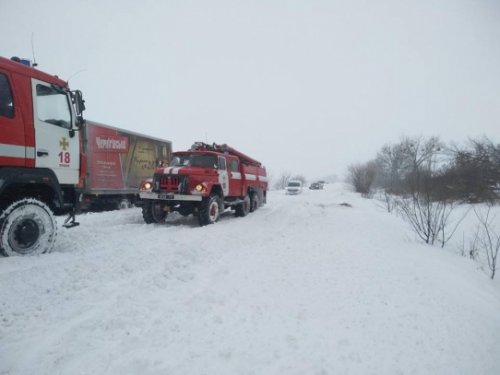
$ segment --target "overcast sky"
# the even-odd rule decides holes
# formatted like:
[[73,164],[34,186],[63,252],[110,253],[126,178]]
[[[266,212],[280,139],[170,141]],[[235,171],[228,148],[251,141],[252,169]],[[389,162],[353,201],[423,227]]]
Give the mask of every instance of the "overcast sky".
[[40,69],[70,81],[71,88],[83,90],[87,105],[86,118],[123,128],[171,140],[175,151],[185,149],[195,141],[226,143],[263,162],[275,177],[286,171],[315,178],[334,173],[343,178],[347,165],[371,159],[384,144],[397,142],[401,136],[439,136],[445,141],[463,142],[469,137],[487,136],[500,143],[500,0],[320,0],[294,1],[180,0],[176,1],[126,0],[0,0],[0,55],[32,58],[31,38],[34,34],[35,55]]

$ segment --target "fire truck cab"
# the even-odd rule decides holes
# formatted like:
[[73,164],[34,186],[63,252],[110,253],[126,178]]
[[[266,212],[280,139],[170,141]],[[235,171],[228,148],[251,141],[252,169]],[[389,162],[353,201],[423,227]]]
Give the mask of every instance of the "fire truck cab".
[[266,171],[261,163],[226,145],[208,144],[197,142],[187,151],[173,152],[170,166],[158,168],[155,172],[152,181],[143,187],[140,196],[144,200],[143,209],[143,217],[146,223],[156,223],[165,222],[168,212],[176,211],[185,216],[192,214],[197,215],[200,225],[212,224],[218,220],[222,212],[227,208],[234,208],[236,216],[244,216],[258,208],[266,202],[268,186]]
[[23,64],[16,57],[11,60],[0,57],[0,252],[6,255],[38,254],[51,250],[56,237],[56,224],[53,214],[74,211],[78,200],[78,191],[77,186],[81,179],[80,141],[77,133],[83,121],[82,114],[84,103],[80,91],[70,91],[67,82]]

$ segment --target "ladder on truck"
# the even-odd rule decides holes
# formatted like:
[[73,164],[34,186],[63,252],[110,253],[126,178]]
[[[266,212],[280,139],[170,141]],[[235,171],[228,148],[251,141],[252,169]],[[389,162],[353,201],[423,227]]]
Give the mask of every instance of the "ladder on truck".
[[203,142],[195,142],[192,146],[190,150],[193,151],[210,151],[214,152],[225,153],[236,156],[240,159],[241,162],[248,165],[252,165],[256,166],[261,167],[261,163],[258,161],[229,146],[226,144],[219,145],[215,143],[211,144],[207,144]]

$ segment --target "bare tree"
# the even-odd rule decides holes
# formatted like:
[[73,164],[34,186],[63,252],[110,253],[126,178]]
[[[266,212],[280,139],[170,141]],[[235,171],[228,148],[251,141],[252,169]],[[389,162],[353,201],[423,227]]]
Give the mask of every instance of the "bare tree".
[[402,142],[394,145],[386,145],[379,151],[375,160],[377,168],[377,172],[376,176],[375,185],[384,189],[389,194],[396,194],[400,192],[403,180],[406,173],[405,166],[408,165],[407,156]]
[[412,138],[406,137],[401,139],[399,143],[392,145],[386,145],[379,151],[375,160],[377,173],[375,182],[375,186],[383,188],[387,193],[392,194],[401,195],[413,192],[420,189],[421,173],[427,173],[434,170],[437,163],[440,152],[443,148],[441,141],[436,137],[425,138],[421,137]]
[[348,181],[352,184],[355,189],[355,191],[367,196],[371,193],[371,187],[374,181],[376,173],[376,166],[374,161],[363,164],[358,164],[349,166],[348,171]]
[[405,138],[400,145],[403,155],[403,168],[405,172],[403,194],[396,199],[396,205],[400,214],[411,226],[414,231],[425,243],[433,245],[436,241],[440,242],[442,247],[451,239],[459,224],[467,214],[467,213],[455,223],[454,227],[449,230],[449,225],[451,221],[451,214],[456,206],[455,202],[442,193],[443,188],[438,178],[440,174],[439,165],[443,146],[437,137],[433,137],[426,139],[421,138]]
[[291,178],[291,173],[287,171],[285,171],[279,176],[274,186],[276,188],[274,189],[280,190],[285,189],[286,185],[287,187],[288,182]]
[[416,235],[427,244],[433,245],[436,241],[440,240],[442,247],[452,237],[458,225],[449,233],[447,233],[447,226],[449,222],[450,215],[454,208],[454,203],[445,200],[435,201],[431,200],[429,196],[421,196],[417,194],[408,197],[397,198],[396,203],[399,212],[402,216],[411,226]]
[[448,202],[449,209],[442,211],[442,215],[439,221],[439,231],[441,235],[439,241],[441,243],[441,247],[444,247],[447,242],[452,238],[461,222],[463,221],[470,211],[471,207],[468,208],[462,216],[455,221],[454,225],[448,233],[448,224],[451,224],[452,222],[450,219],[451,214],[458,203],[450,199]]
[[500,230],[495,226],[496,222],[495,223],[496,216],[491,214],[492,204],[489,203],[485,212],[475,208],[474,211],[479,222],[479,229],[480,235],[478,240],[480,249],[483,250],[487,260],[488,266],[491,272],[491,280],[495,277],[498,254],[500,249]]
[[468,245],[466,247],[465,240],[465,234],[463,234],[462,243],[460,247],[459,245],[460,255],[461,255],[465,257],[469,257],[471,259],[475,261],[478,259],[479,245],[478,247],[479,231],[479,227],[477,231],[476,231],[473,239],[469,241]]
[[431,178],[437,168],[438,156],[443,147],[438,137],[431,137],[427,139],[419,137],[417,138],[406,138],[402,141],[401,146],[405,155],[405,168],[406,172],[405,179],[405,187],[407,192],[411,194],[425,190],[428,194],[431,186]]
[[395,196],[384,189],[381,189],[377,191],[376,199],[381,202],[383,206],[387,211],[388,213],[392,213],[396,205],[396,201]]

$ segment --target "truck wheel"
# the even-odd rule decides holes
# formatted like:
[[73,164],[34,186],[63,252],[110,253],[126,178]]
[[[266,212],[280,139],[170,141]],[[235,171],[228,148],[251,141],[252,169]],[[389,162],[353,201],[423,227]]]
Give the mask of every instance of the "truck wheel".
[[181,206],[178,210],[179,214],[180,214],[185,217],[189,216],[193,212],[192,208],[188,207],[185,207]]
[[48,206],[39,200],[32,198],[25,198],[9,205],[0,218],[0,252],[6,256],[21,255],[36,255],[48,252],[53,249],[57,234],[57,224],[54,215]]
[[202,201],[198,216],[200,226],[202,226],[215,223],[219,219],[221,212],[221,204],[220,199],[218,195],[211,195],[209,199]]
[[255,192],[251,194],[250,199],[250,207],[249,211],[252,212],[256,211],[260,206],[260,200],[258,195],[259,194]]
[[244,217],[250,212],[250,208],[251,204],[250,198],[247,194],[244,198],[244,199],[243,203],[239,204],[235,207],[235,216],[240,217]]
[[164,205],[162,202],[153,200],[145,200],[142,209],[142,215],[144,220],[147,224],[156,223],[164,223],[168,213],[164,209]]

